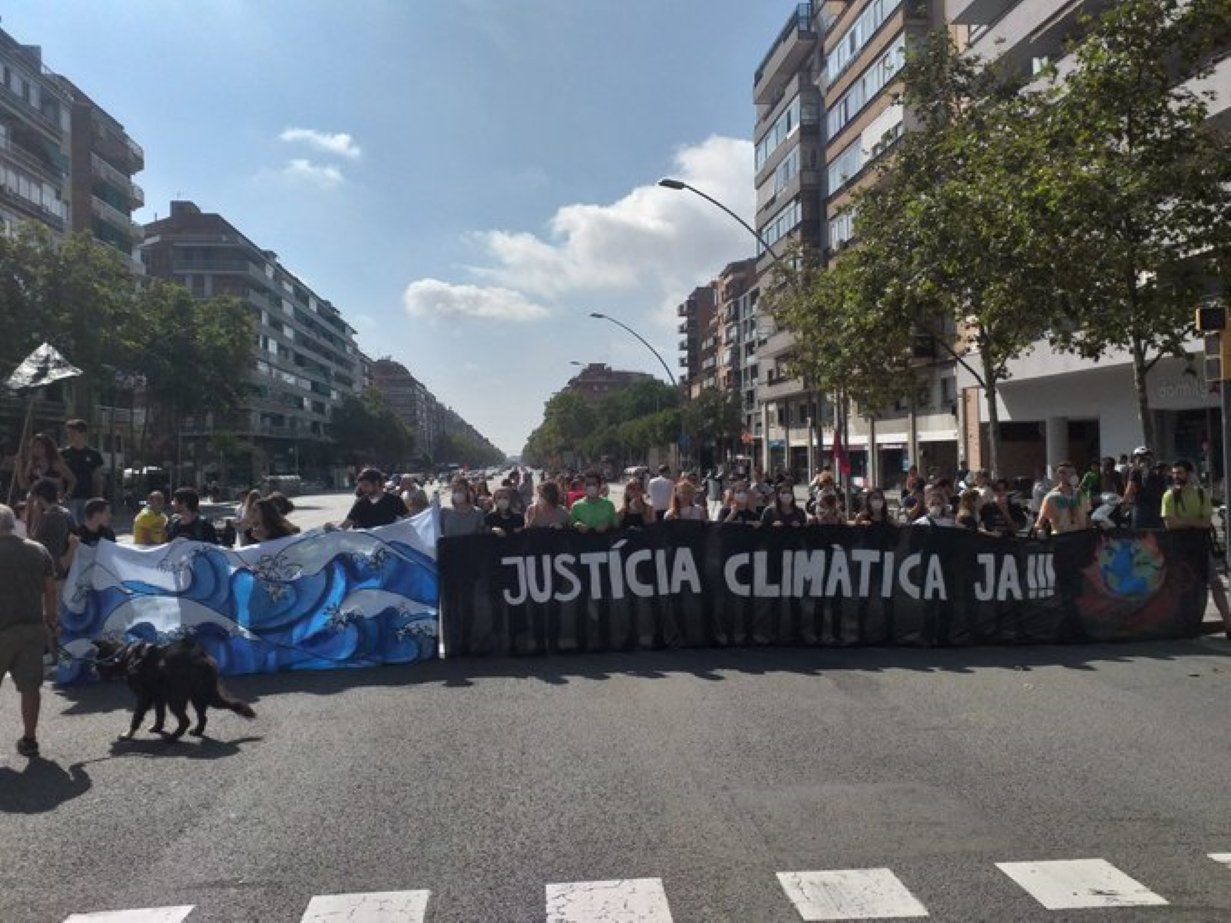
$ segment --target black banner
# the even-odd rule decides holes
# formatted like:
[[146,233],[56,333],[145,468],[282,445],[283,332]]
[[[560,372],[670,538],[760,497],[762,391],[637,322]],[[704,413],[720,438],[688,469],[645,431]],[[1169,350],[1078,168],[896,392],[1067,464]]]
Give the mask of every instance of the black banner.
[[1209,557],[1206,535],[1200,532],[1086,531],[1044,540],[997,539],[955,528],[818,526],[801,529],[775,529],[682,522],[600,535],[537,529],[506,537],[480,535],[440,539],[438,550],[442,628],[446,657],[673,647],[776,645],[807,646],[888,645],[932,646],[1134,640],[1191,637],[1199,631],[1206,603]]

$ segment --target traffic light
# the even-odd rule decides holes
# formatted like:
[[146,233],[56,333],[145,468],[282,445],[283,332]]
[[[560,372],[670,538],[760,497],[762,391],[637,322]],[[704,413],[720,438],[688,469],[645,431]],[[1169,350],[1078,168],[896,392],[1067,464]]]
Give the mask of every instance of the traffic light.
[[1197,331],[1206,334],[1204,340],[1204,350],[1205,354],[1204,367],[1206,381],[1211,383],[1231,380],[1231,331],[1227,330],[1227,311],[1225,307],[1203,306],[1196,309],[1195,316],[1195,326]]
[[1197,332],[1206,333],[1223,332],[1227,327],[1227,312],[1225,307],[1204,306],[1196,309],[1195,324]]

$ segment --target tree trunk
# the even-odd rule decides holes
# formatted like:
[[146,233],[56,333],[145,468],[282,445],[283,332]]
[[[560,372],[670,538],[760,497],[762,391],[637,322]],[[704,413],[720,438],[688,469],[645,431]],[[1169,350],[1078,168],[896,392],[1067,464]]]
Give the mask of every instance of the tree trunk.
[[1143,444],[1153,451],[1158,452],[1155,442],[1154,422],[1150,408],[1147,386],[1148,365],[1146,359],[1146,348],[1144,344],[1135,340],[1132,345],[1134,387],[1137,401],[1137,413],[1143,436]]
[[1000,477],[1000,462],[999,451],[1000,447],[998,397],[998,380],[996,371],[986,357],[986,351],[983,352],[984,388],[986,401],[988,408],[988,456],[987,463],[982,466],[988,469],[992,478]]

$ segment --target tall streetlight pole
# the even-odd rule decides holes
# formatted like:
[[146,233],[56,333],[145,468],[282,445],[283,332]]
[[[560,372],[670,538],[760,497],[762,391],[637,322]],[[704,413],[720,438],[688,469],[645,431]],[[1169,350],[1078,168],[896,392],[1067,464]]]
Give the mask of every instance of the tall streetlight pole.
[[661,187],[674,190],[688,190],[709,202],[723,211],[736,221],[752,235],[770,256],[771,262],[775,265],[780,262],[780,258],[771,246],[760,233],[736,213],[724,204],[704,192],[681,180],[666,177],[659,180],[657,184]]
[[[667,363],[659,352],[643,337],[637,331],[620,321],[610,316],[600,312],[590,312],[589,317],[596,319],[607,320],[625,330],[643,344],[655,357],[660,363],[665,371],[668,384],[675,386],[679,384]],[[687,435],[683,432],[683,414],[681,411],[681,436],[680,443],[677,447],[680,455],[680,463],[683,468],[684,443]]]
[[[660,187],[677,191],[684,190],[690,191],[723,211],[737,222],[754,237],[770,258],[772,266],[776,266],[781,262],[781,258],[759,232],[725,204],[684,181],[664,176],[657,182]],[[768,401],[763,406],[762,426],[764,431],[763,436],[763,446],[762,465],[767,471],[769,466]],[[811,431],[808,439],[812,441]]]

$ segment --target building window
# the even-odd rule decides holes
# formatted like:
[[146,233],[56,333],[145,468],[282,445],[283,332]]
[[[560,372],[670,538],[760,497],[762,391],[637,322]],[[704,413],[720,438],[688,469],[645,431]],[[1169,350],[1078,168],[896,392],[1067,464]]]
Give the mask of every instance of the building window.
[[855,214],[854,209],[848,209],[835,216],[829,223],[829,246],[835,249],[840,249],[854,238],[854,228]]
[[[760,235],[764,242],[772,246],[779,240],[786,236],[802,222],[802,205],[799,199],[795,199],[772,217],[768,223],[761,228]],[[758,251],[763,253],[763,247],[759,246]]]
[[905,64],[905,36],[901,35],[887,51],[863,72],[828,112],[826,118],[827,136],[832,139],[888,84]]
[[839,40],[826,60],[825,67],[825,87],[830,86],[854,60],[875,34],[883,23],[901,4],[901,0],[872,0],[847,31]]

